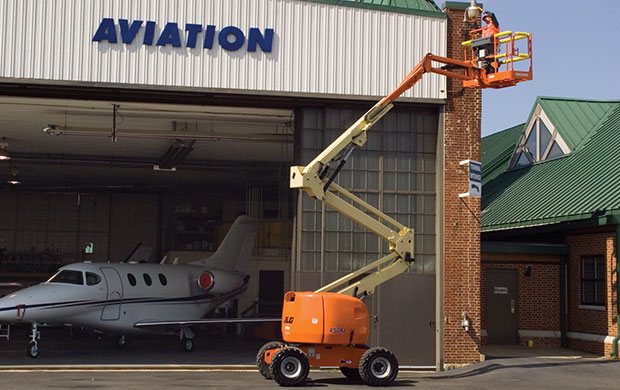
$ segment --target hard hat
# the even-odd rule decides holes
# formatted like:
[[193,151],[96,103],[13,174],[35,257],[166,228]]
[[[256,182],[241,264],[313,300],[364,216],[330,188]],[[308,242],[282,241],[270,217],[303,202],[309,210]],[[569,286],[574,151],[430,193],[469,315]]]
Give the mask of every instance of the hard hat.
[[499,28],[499,23],[494,13],[489,11],[485,11],[481,19],[486,21],[487,17],[488,18],[492,21],[495,26]]

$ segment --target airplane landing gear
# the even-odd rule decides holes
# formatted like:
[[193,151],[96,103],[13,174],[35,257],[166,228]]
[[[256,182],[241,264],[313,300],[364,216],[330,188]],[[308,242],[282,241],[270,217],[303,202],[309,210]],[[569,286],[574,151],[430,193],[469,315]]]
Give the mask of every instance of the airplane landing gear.
[[183,338],[185,352],[191,352],[193,349],[193,339],[191,338]]
[[179,336],[183,345],[185,351],[190,353],[193,349],[193,339],[196,335],[187,327],[183,327],[179,332]]
[[127,341],[125,335],[119,335],[121,336],[117,336],[115,341],[118,348],[123,349],[127,345]]
[[27,354],[32,358],[36,358],[39,354],[38,341],[36,341],[40,339],[40,332],[38,331],[38,327],[37,323],[32,323],[31,328],[30,340],[29,345],[27,350]]

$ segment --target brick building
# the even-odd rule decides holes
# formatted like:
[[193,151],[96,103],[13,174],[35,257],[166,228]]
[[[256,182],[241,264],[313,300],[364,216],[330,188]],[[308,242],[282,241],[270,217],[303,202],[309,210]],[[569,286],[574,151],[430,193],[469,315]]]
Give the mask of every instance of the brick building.
[[539,97],[525,123],[484,138],[482,142],[483,182],[482,229],[482,321],[484,342],[496,344],[527,344],[570,347],[598,354],[617,353],[618,319],[618,239],[620,235],[620,185],[616,179],[620,173],[620,160],[616,157],[620,142],[620,101],[600,101]]

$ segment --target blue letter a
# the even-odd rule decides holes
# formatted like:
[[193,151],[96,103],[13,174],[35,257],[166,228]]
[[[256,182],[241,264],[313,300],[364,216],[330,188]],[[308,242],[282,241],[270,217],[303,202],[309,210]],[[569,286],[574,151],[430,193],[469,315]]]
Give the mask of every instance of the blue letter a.
[[110,43],[117,43],[117,38],[114,20],[110,18],[103,18],[95,34],[92,39],[92,41],[101,42],[102,40],[106,40]]

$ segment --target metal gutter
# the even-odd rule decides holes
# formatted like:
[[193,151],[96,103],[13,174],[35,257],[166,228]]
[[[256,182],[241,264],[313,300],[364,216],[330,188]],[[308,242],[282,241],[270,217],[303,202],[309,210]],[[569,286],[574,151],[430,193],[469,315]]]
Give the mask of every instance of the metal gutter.
[[569,249],[566,245],[560,244],[549,244],[535,243],[513,242],[486,241],[481,241],[481,252],[488,253],[500,253],[523,254],[555,255],[567,256],[569,253]]
[[620,210],[616,209],[611,210],[605,210],[605,214],[598,216],[593,216],[593,213],[584,213],[565,216],[560,216],[543,218],[527,221],[492,224],[481,226],[481,233],[495,232],[495,231],[519,229],[525,229],[539,227],[547,225],[556,225],[562,223],[574,223],[579,222],[589,226],[598,226],[609,225],[615,223],[614,221],[620,217]]

